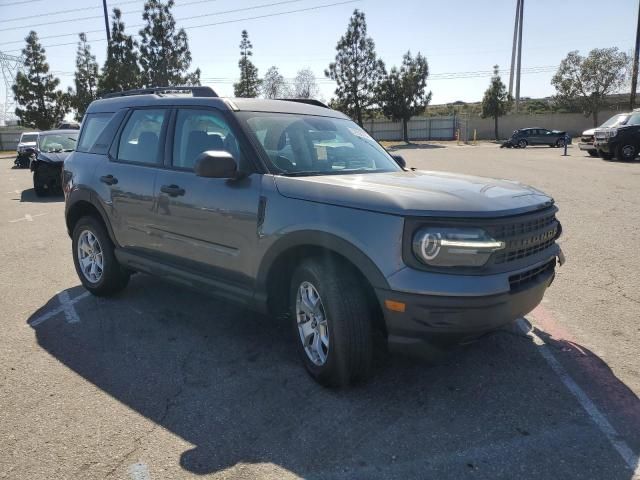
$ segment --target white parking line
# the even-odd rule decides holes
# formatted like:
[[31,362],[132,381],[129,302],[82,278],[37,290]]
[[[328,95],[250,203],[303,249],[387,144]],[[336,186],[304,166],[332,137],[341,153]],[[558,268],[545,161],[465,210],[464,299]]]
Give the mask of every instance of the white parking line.
[[28,214],[25,214],[24,217],[17,219],[14,220],[10,220],[9,223],[14,223],[22,221],[25,221],[32,222],[34,217],[39,217],[47,214],[45,213],[41,213],[39,214],[32,215]]
[[129,477],[133,480],[150,480],[150,477],[147,465],[143,463],[139,462],[131,465],[128,470]]
[[578,385],[555,357],[544,341],[530,329],[526,321],[521,318],[517,322],[520,329],[526,334],[530,336],[538,347],[537,349],[552,369],[558,376],[562,382],[575,397],[596,425],[603,433],[614,448],[621,455],[625,462],[632,472],[631,480],[635,480],[640,479],[640,459],[632,450],[584,391]]
[[39,325],[60,313],[64,312],[66,321],[69,323],[77,323],[81,321],[74,307],[74,304],[90,295],[90,292],[86,291],[73,299],[70,298],[68,292],[64,291],[58,294],[58,299],[60,303],[60,306],[43,314],[29,322],[30,327],[34,327]]

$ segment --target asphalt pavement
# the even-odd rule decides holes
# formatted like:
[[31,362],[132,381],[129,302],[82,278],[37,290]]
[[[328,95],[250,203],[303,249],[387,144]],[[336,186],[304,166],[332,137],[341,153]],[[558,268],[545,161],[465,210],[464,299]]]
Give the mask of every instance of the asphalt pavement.
[[411,166],[517,179],[537,186],[556,197],[564,230],[562,245],[568,259],[540,307],[519,324],[455,351],[440,365],[399,357],[382,358],[371,381],[342,392],[321,388],[306,375],[296,355],[289,325],[146,275],[135,275],[126,291],[110,299],[93,298],[80,285],[73,266],[61,198],[36,198],[28,170],[13,170],[9,158],[0,162],[0,310],[3,314],[0,338],[0,478],[56,479],[293,478],[343,479],[482,478],[577,478],[630,480],[637,477],[640,446],[640,324],[640,257],[638,253],[640,216],[640,162],[623,164],[588,158],[572,147],[568,158],[555,148],[507,150],[488,144],[480,146],[418,146],[399,150]]

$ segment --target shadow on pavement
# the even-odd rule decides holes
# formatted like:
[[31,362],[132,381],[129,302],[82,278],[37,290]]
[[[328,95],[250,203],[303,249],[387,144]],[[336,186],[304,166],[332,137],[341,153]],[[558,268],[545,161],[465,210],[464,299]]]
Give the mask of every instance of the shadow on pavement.
[[414,150],[433,149],[446,148],[446,146],[438,144],[418,143],[409,143],[407,144],[393,145],[385,148],[389,151]]
[[[537,352],[530,339],[514,330],[489,336],[451,356],[444,364],[435,367],[410,359],[392,358],[379,368],[371,382],[346,390],[334,391],[317,386],[305,373],[293,348],[293,328],[278,321],[143,275],[134,275],[127,290],[110,300],[89,296],[74,304],[80,323],[66,323],[63,312],[33,326],[38,344],[58,361],[128,407],[196,446],[180,454],[180,466],[191,473],[206,474],[236,467],[247,473],[252,464],[273,463],[299,476],[315,478],[456,478],[481,472],[484,478],[513,478],[523,475],[540,478],[631,478],[623,462]],[[28,319],[31,325],[58,305],[55,298]],[[85,292],[80,286],[66,290],[72,300]],[[619,382],[609,369],[607,382]],[[123,421],[115,417],[103,421]]]
[[27,203],[42,203],[63,202],[65,197],[61,194],[48,194],[44,196],[38,196],[33,188],[22,190],[20,197],[20,202]]

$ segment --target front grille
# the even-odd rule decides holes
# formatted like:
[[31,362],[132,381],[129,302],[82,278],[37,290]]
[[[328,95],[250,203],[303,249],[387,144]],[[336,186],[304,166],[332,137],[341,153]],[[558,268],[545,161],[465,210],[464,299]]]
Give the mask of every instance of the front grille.
[[509,277],[509,280],[511,291],[523,289],[530,283],[535,281],[539,278],[554,270],[556,265],[556,260],[554,259],[546,264]]
[[592,136],[582,136],[581,138],[581,142],[584,143],[593,143],[594,139],[594,138],[593,134]]
[[594,135],[595,138],[599,140],[603,140],[608,138],[608,131],[604,130],[600,130],[602,131],[596,131]]
[[554,208],[536,217],[496,226],[490,229],[493,238],[505,242],[505,248],[496,252],[493,260],[493,264],[501,264],[518,260],[537,254],[552,246],[559,235],[561,227],[555,216],[556,209]]

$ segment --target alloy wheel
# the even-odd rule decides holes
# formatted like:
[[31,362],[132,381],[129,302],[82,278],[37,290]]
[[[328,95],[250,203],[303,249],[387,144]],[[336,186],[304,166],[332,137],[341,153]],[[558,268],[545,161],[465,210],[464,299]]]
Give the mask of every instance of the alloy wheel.
[[77,254],[81,272],[88,281],[95,284],[99,282],[102,277],[104,269],[102,248],[98,239],[94,233],[89,230],[83,230],[80,234],[78,239]]
[[321,366],[326,363],[329,351],[329,331],[325,309],[320,296],[314,285],[307,281],[303,281],[300,285],[297,292],[296,303],[296,317],[299,335],[306,354],[311,361],[317,366]]

